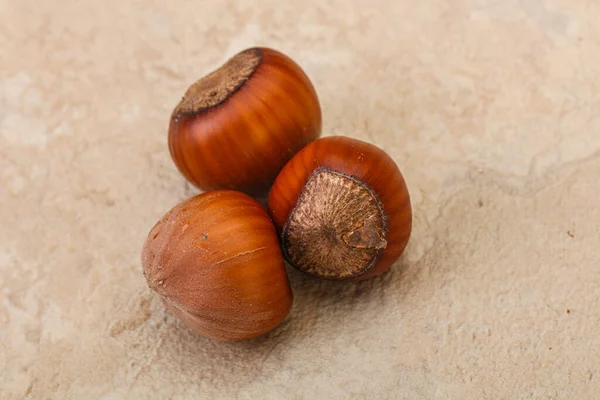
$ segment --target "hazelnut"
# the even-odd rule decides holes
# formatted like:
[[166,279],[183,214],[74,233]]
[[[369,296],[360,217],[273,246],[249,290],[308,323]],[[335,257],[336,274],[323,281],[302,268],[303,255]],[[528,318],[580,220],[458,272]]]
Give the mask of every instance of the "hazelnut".
[[288,162],[277,177],[268,197],[268,210],[279,232],[284,257],[295,267],[306,273],[328,279],[366,279],[382,273],[396,261],[405,249],[411,233],[412,219],[410,197],[403,177],[395,162],[382,150],[368,143],[344,137],[327,137],[315,141],[304,148]]
[[292,303],[292,293],[287,276],[275,229],[265,210],[257,201],[242,193],[231,191],[213,191],[190,198],[171,209],[150,231],[142,252],[142,260],[144,275],[150,287],[161,296],[168,308],[183,321],[201,335],[211,338],[227,340],[244,340],[264,334],[282,322],[290,310]]
[[189,181],[202,190],[233,189],[256,195],[265,194],[280,170],[291,157],[304,146],[320,136],[321,128],[321,111],[317,95],[307,76],[295,62],[280,52],[265,48],[251,48],[237,54],[215,71],[199,80],[190,87],[172,113],[169,130],[169,146],[172,158],[180,171]]

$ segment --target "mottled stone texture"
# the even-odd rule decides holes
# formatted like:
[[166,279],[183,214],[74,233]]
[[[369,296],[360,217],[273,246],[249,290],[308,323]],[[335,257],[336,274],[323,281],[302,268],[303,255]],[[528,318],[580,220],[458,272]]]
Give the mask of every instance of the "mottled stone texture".
[[[0,371],[0,399],[190,398],[206,399],[597,399],[600,391],[600,3],[596,0],[486,0],[184,1],[0,0]],[[319,282],[289,271],[296,297],[292,313],[281,327],[264,337],[247,343],[227,344],[197,337],[169,314],[146,286],[140,267],[140,248],[150,227],[173,205],[194,193],[172,165],[166,143],[168,117],[190,83],[245,47],[259,44],[282,50],[299,62],[311,77],[322,101],[325,134],[346,134],[384,147],[400,165],[411,191],[415,219],[412,239],[401,261],[386,275],[360,284]]]

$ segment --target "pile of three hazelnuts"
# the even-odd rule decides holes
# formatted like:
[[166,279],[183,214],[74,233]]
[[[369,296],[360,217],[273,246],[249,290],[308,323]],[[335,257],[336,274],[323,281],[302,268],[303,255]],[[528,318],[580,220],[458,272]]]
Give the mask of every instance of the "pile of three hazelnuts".
[[[176,205],[150,231],[142,252],[143,271],[149,286],[161,296],[167,308],[200,335],[222,340],[244,340],[266,333],[282,322],[291,308],[293,296],[286,272],[284,259],[302,272],[325,279],[358,281],[376,276],[387,270],[401,255],[410,237],[412,218],[409,194],[403,177],[395,162],[383,150],[362,141],[339,136],[321,138],[321,110],[315,89],[299,65],[282,53],[266,48],[252,48],[235,55],[218,69],[192,85],[172,113],[169,130],[169,149],[174,162],[185,178],[205,192]],[[251,196],[263,196],[268,193],[267,210]]]

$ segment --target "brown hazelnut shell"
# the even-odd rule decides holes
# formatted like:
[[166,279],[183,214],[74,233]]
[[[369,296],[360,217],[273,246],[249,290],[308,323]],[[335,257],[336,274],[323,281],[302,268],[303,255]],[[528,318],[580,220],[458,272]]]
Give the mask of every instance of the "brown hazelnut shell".
[[[329,279],[346,279],[363,280],[380,274],[390,268],[403,252],[408,242],[412,227],[412,213],[409,193],[404,179],[397,165],[389,155],[375,146],[365,142],[341,136],[320,138],[306,146],[287,163],[275,180],[268,197],[268,209],[280,236],[284,257],[297,268],[310,274]],[[347,208],[352,211],[344,218],[351,218],[354,229],[346,229],[346,233],[338,226],[337,215],[343,214]],[[295,236],[286,234],[292,220],[295,225]],[[313,263],[312,267],[299,265],[307,258]],[[353,265],[351,270],[342,272],[344,264]],[[362,197],[368,204],[361,206],[356,205]],[[373,219],[379,219],[379,225],[370,226]],[[303,210],[298,219],[294,216],[297,210]],[[346,186],[356,192],[346,194]],[[301,206],[299,199],[311,204]],[[299,254],[290,255],[290,249]],[[317,251],[324,253],[310,256]],[[325,250],[315,250],[324,246]]]
[[292,59],[277,51],[266,48],[252,48],[239,53],[217,70],[192,85],[172,114],[169,129],[169,147],[172,158],[180,171],[193,184],[204,191],[225,189],[238,190],[253,195],[265,195],[280,170],[291,157],[304,146],[319,137],[321,132],[321,110],[315,89],[304,72]]
[[282,322],[290,310],[292,303],[292,293],[287,276],[275,229],[265,210],[257,201],[242,193],[233,191],[213,191],[190,198],[171,209],[151,230],[142,251],[143,271],[149,286],[162,297],[169,309],[188,325],[202,336],[224,340],[244,340],[264,334]]

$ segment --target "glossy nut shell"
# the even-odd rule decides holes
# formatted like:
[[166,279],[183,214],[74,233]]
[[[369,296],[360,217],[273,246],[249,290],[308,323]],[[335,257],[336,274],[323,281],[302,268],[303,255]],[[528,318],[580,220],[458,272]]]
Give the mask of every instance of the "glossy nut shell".
[[292,305],[292,293],[287,276],[275,229],[265,210],[257,201],[242,193],[231,191],[215,191],[199,195],[181,203],[168,212],[150,231],[142,252],[143,271],[149,286],[161,296],[170,310],[201,335],[211,338],[227,340],[244,340],[266,333],[284,320]]

